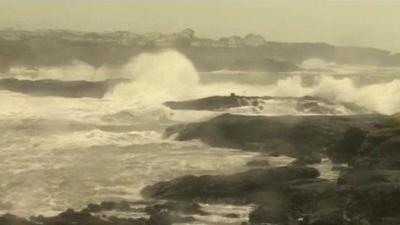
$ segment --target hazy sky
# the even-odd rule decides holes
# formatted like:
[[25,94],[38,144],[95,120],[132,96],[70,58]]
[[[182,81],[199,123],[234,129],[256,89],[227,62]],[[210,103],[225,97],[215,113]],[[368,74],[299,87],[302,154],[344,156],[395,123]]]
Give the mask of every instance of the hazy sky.
[[377,0],[225,0],[0,0],[0,28],[20,28],[25,29],[60,28],[97,31],[104,30],[128,30],[140,33],[151,31],[173,32],[181,30],[187,27],[193,28],[198,36],[209,37],[216,37],[232,35],[244,35],[250,33],[256,33],[264,35],[267,40],[306,42],[320,41],[337,44],[348,45],[360,45],[378,47],[400,52],[400,1]]

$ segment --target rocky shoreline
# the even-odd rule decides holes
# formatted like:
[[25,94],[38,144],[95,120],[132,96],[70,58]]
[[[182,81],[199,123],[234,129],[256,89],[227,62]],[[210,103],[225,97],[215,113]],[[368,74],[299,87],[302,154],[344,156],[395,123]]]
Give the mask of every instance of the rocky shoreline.
[[[199,203],[243,205],[255,205],[243,224],[312,225],[396,225],[400,223],[400,137],[400,116],[365,115],[345,116],[305,116],[301,117],[287,116],[272,117],[223,114],[207,121],[173,126],[166,130],[165,136],[175,135],[176,139],[180,141],[198,139],[212,146],[235,148],[248,151],[256,151],[269,156],[287,155],[298,159],[290,165],[278,167],[270,167],[267,161],[260,161],[249,162],[249,166],[261,167],[236,174],[226,175],[186,176],[148,186],[141,190],[146,202],[104,202],[100,204],[91,204],[79,211],[69,209],[53,217],[38,216],[27,218],[21,218],[8,214],[0,216],[0,225],[31,225],[35,224],[52,225],[107,225],[145,224],[150,225],[187,224],[195,221],[195,215],[208,215]],[[318,164],[325,156],[335,163],[347,163],[349,167],[340,168],[340,174],[337,181],[322,179],[318,170],[307,165]],[[130,216],[124,217],[112,215],[114,211],[124,212],[128,215],[140,215],[134,218]],[[237,214],[226,214],[226,218],[238,218]]]

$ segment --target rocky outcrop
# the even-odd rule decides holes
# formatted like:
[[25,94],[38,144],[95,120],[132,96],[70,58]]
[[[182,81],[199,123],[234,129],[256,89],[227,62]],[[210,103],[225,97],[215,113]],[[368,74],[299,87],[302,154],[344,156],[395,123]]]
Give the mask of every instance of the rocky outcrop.
[[351,152],[350,163],[350,168],[341,174],[338,181],[339,187],[344,187],[347,201],[343,212],[347,220],[353,221],[357,224],[384,225],[398,224],[400,220],[398,204],[399,200],[400,184],[400,125],[396,114],[383,120],[372,129],[366,132],[351,132],[357,135],[347,135],[348,145],[338,144],[338,146],[343,146],[342,150],[337,152],[340,155],[346,154],[344,148]]
[[263,191],[273,191],[282,187],[286,182],[297,179],[312,178],[319,176],[318,171],[312,168],[302,167],[279,167],[281,168],[259,169],[251,170],[242,173],[226,176],[185,176],[169,181],[159,183],[145,187],[141,193],[146,197],[160,199],[197,200],[215,202],[252,202],[253,195]]
[[[269,102],[280,102],[287,105],[295,105],[295,110],[300,113],[321,114],[342,114],[346,112],[351,112],[361,114],[369,111],[352,103],[335,103],[319,98],[310,96],[298,97],[278,97],[264,96],[260,97],[256,96],[238,96],[233,93],[229,96],[215,96],[185,101],[171,101],[163,103],[170,108],[176,110],[198,110],[217,111],[221,111],[233,108],[248,106],[254,107],[254,112],[262,112]],[[336,108],[343,108],[344,110],[339,110]]]
[[326,154],[325,149],[333,145],[342,139],[348,129],[354,127],[364,130],[371,129],[376,121],[383,119],[385,117],[378,115],[346,116],[281,116],[273,117],[224,114],[207,121],[173,126],[166,129],[165,136],[176,135],[176,140],[183,141],[197,139],[212,146],[235,148],[247,151],[255,151],[267,153],[274,153],[274,155],[286,155],[300,159],[305,159],[304,161],[319,162],[317,159]]
[[[87,212],[80,212],[69,209],[61,213],[56,216],[52,217],[46,217],[40,216],[34,217],[28,218],[30,219],[19,218],[13,215],[8,214],[0,216],[0,225],[33,225],[37,224],[48,225],[125,225],[129,224],[134,225],[150,225],[146,219],[125,219],[113,217],[107,218],[102,218],[91,214]],[[154,225],[158,225],[160,224],[154,223],[150,223]],[[167,222],[163,224],[168,225]]]
[[[38,216],[34,216],[27,219],[18,217],[10,214],[5,214],[0,216],[0,225],[33,225],[37,224],[46,225],[128,225],[170,225],[176,223],[185,223],[192,222],[195,220],[191,215],[208,215],[208,213],[203,211],[198,203],[190,202],[180,202],[176,201],[160,202],[145,201],[141,202],[130,202],[126,201],[118,202],[109,202],[111,201],[98,204],[90,204],[80,211],[69,209],[55,216],[50,217]],[[138,214],[136,217],[126,217],[129,213],[132,215]]]
[[269,223],[286,225],[287,224],[298,224],[297,222],[301,220],[306,220],[312,224],[321,224],[329,218],[335,218],[335,222],[344,220],[342,214],[346,204],[346,195],[335,182],[317,178],[319,175],[318,171],[312,168],[304,167],[293,167],[289,166],[275,168],[252,170],[237,174],[226,176],[187,176],[149,186],[144,188],[142,194],[147,197],[166,199],[177,199],[185,201],[192,201],[194,200],[204,202],[240,204],[247,203],[251,203],[259,205],[249,214],[249,222],[252,224],[262,224]]

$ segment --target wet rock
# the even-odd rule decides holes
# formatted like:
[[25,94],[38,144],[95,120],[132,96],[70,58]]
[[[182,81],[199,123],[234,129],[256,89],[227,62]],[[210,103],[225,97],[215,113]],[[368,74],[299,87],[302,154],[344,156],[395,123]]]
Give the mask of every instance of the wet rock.
[[344,218],[342,209],[332,208],[328,208],[330,209],[322,209],[312,214],[309,220],[309,225],[343,225],[347,224],[347,222]]
[[184,216],[180,214],[175,211],[169,211],[168,209],[162,208],[156,209],[158,208],[153,208],[151,209],[146,209],[147,212],[150,216],[148,221],[147,222],[148,225],[165,225],[177,223],[186,223],[195,221],[195,219],[191,216]]
[[149,225],[171,225],[172,223],[171,219],[168,213],[166,212],[161,212],[157,213],[151,214],[149,219],[148,222]]
[[388,158],[372,157],[365,156],[361,157],[357,157],[357,158],[352,160],[349,165],[354,168],[359,169],[379,169],[396,170],[400,170],[400,159],[392,158]]
[[395,128],[374,129],[368,132],[366,139],[360,149],[359,152],[361,156],[378,157],[390,157],[394,156],[399,158],[398,150],[400,133],[400,126]]
[[399,211],[400,213],[400,183],[378,183],[374,184],[366,185],[356,187],[352,190],[350,198],[346,208],[346,213],[348,217],[353,218],[364,218],[371,222],[371,224],[380,224],[384,218],[400,218]]
[[343,134],[343,138],[333,145],[332,147],[328,148],[327,153],[330,159],[335,163],[347,163],[353,159],[354,157],[358,155],[359,150],[365,139],[367,134],[367,131],[357,127],[351,127]]
[[257,224],[286,224],[289,220],[289,214],[285,209],[279,208],[269,208],[261,206],[259,206],[253,211],[249,214],[249,222],[254,225]]
[[[250,105],[250,102],[246,101],[242,101],[240,100],[244,98],[240,98],[235,95],[230,95],[232,96],[215,96],[209,97],[193,100],[177,102],[172,101],[163,103],[167,106],[172,109],[189,110],[208,110],[212,111],[225,110],[225,109],[237,107]],[[246,100],[249,99],[253,100],[251,98],[246,98]]]
[[239,96],[232,93],[228,96],[215,96],[185,101],[171,101],[163,103],[170,108],[176,110],[196,110],[219,111],[226,110],[232,108],[247,106],[253,107],[256,109],[263,110],[263,103],[270,101],[280,101],[284,104],[294,104],[297,111],[305,113],[322,114],[324,115],[329,114],[336,114],[340,115],[344,113],[337,110],[337,106],[339,105],[352,112],[357,113],[365,113],[369,111],[354,104],[344,103],[338,103],[330,102],[320,98],[310,96],[298,97],[282,97],[260,96]]
[[357,186],[382,183],[400,182],[400,170],[382,170],[367,169],[363,170],[350,170],[344,173],[339,177],[338,182],[339,184],[343,184]]
[[288,182],[287,184],[283,189],[284,196],[286,197],[288,204],[288,208],[294,217],[298,218],[305,214],[311,214],[321,209],[339,208],[343,207],[346,201],[340,190],[338,185],[334,182],[322,179],[301,179]]
[[298,158],[292,162],[290,164],[294,166],[303,166],[308,165],[317,164],[321,163],[323,155],[323,154],[310,153],[310,154],[302,156],[298,156]]
[[10,214],[5,214],[1,216],[0,217],[0,225],[32,225],[35,224],[25,219],[17,217],[17,216]]
[[104,201],[106,202],[102,202],[99,204],[94,204],[92,203],[88,205],[87,206],[86,208],[82,209],[82,212],[99,213],[97,212],[108,211],[113,211],[111,210],[120,211],[130,211],[132,210],[131,205],[132,205],[136,204],[134,202],[122,201],[118,202],[108,201]]
[[285,183],[291,180],[306,178],[314,178],[320,175],[317,170],[313,168],[303,167],[278,167],[280,168],[261,169],[257,169],[237,174],[226,176],[185,176],[170,181],[157,183],[146,187],[142,190],[142,194],[146,197],[165,199],[196,200],[197,199],[205,201],[225,201],[232,200],[248,201],[250,195],[262,190],[272,190],[280,187]]
[[236,148],[248,151],[255,151],[285,155],[297,158],[307,158],[314,159],[316,156],[325,154],[325,149],[339,141],[350,127],[358,127],[361,129],[370,129],[372,121],[383,117],[378,115],[352,116],[295,116],[282,116],[276,117],[250,116],[225,114],[207,121],[173,126],[166,129],[165,136],[176,135],[177,140],[184,141],[198,139],[212,146]]
[[79,212],[69,209],[61,213],[56,216],[52,217],[45,217],[41,216],[37,217],[32,217],[31,220],[34,224],[53,225],[129,225],[146,225],[146,221],[143,219],[131,219],[111,218],[105,219],[93,215],[88,212]]
[[191,215],[195,214],[200,215],[206,215],[210,214],[202,210],[200,205],[194,202],[174,201],[168,201],[168,202],[160,204],[156,204],[149,206],[146,207],[145,210],[148,214],[152,214],[157,212],[164,211],[174,212],[184,214]]

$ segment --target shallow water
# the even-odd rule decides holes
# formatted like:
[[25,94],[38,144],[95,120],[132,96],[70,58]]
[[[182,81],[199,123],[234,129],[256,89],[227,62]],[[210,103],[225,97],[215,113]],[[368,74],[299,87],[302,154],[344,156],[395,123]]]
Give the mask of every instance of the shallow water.
[[[103,120],[104,115],[115,116],[113,111],[119,111],[124,108],[117,108],[118,104],[103,100],[83,99],[45,98],[34,97],[5,92],[1,92],[2,106],[8,110],[1,111],[0,154],[0,210],[26,216],[36,214],[53,214],[64,210],[68,207],[80,208],[91,202],[98,202],[108,200],[136,200],[141,198],[139,192],[142,187],[158,181],[169,179],[187,174],[219,174],[232,173],[242,170],[248,159],[256,154],[234,150],[211,148],[198,142],[189,142],[185,143],[162,139],[162,129],[173,121],[158,122],[157,118],[152,122],[152,116],[162,117],[163,113],[151,115],[147,114],[147,120],[133,117],[122,125],[119,120]],[[44,108],[39,103],[51,103]],[[115,127],[109,130],[103,128],[111,125]],[[130,125],[129,129],[117,129]]]

